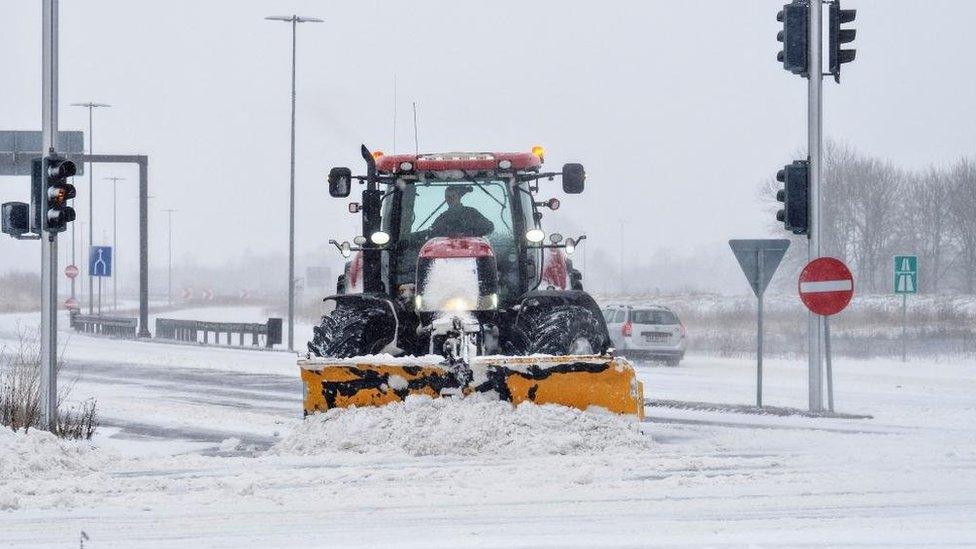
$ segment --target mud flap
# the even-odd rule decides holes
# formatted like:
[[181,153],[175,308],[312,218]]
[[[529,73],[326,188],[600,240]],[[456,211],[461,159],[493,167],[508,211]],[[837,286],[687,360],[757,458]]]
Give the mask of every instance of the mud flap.
[[[394,363],[372,363],[362,360],[313,358],[298,361],[305,392],[304,409],[306,415],[338,407],[379,406],[403,400],[409,395],[426,395],[432,397],[485,393],[515,404],[528,401],[540,404],[557,404],[584,410],[594,407],[618,414],[633,415],[643,419],[643,387],[629,361],[618,357],[589,355],[583,356],[477,357],[470,364],[470,376],[459,376],[451,364],[434,360],[401,358]],[[472,379],[464,384],[461,379]]]

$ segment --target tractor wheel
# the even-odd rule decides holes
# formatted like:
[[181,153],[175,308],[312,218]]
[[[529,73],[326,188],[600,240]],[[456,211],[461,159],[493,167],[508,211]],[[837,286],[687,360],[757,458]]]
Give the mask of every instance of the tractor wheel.
[[599,354],[603,351],[604,334],[599,321],[589,309],[575,305],[561,305],[550,308],[541,308],[527,312],[521,319],[522,329],[529,341],[527,354],[574,355]]
[[388,321],[388,312],[379,307],[339,305],[330,315],[323,316],[320,325],[313,328],[313,339],[308,344],[309,351],[316,357],[345,358],[379,353],[392,338],[394,334],[388,333],[396,328]]

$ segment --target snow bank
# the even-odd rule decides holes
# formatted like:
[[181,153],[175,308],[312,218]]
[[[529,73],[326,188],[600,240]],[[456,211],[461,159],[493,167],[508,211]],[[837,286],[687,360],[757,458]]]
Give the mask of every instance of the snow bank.
[[639,430],[639,423],[633,419],[600,411],[585,412],[561,406],[524,403],[516,407],[483,395],[473,395],[464,399],[434,398],[412,395],[403,402],[380,407],[337,409],[311,416],[269,451],[274,454],[314,455],[338,452],[422,456],[449,455],[482,456],[570,455],[602,453],[628,453],[646,448],[650,441]]
[[[12,431],[0,425],[0,510],[17,509],[20,505],[19,496],[41,493],[55,493],[60,485],[62,491],[84,491],[84,484],[94,485],[107,467],[116,464],[120,459],[118,454],[94,448],[86,442],[62,440],[44,431],[32,430],[26,434]],[[69,485],[78,488],[70,490],[65,488]],[[53,501],[54,506],[60,501]]]

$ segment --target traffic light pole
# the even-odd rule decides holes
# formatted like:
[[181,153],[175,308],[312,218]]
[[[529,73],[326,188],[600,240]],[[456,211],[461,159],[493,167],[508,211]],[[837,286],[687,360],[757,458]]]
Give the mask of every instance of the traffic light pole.
[[[808,140],[809,162],[809,202],[808,254],[811,261],[822,256],[820,235],[821,227],[820,188],[822,168],[822,85],[823,81],[822,58],[822,0],[811,0],[809,4],[808,76]],[[808,318],[808,369],[809,411],[820,413],[823,409],[822,386],[823,374],[822,369],[823,317],[810,312]]]
[[[41,427],[53,432],[57,425],[57,380],[56,375],[57,353],[57,232],[46,232],[47,216],[42,214],[41,241],[42,252],[41,279],[41,312],[39,376],[40,380],[39,396],[40,400]],[[55,152],[58,123],[58,43],[58,0],[44,0],[42,7],[42,154],[46,156]],[[42,171],[45,184],[41,187],[45,189],[48,172],[46,167]]]

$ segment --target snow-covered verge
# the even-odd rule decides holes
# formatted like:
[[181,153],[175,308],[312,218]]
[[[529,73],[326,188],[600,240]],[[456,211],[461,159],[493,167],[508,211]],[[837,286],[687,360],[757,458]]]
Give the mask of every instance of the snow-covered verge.
[[385,455],[511,457],[549,455],[591,455],[603,453],[627,453],[646,449],[649,441],[639,431],[639,424],[635,419],[597,411],[585,412],[561,406],[526,403],[516,406],[480,395],[462,399],[433,399],[423,396],[409,396],[404,403],[395,403],[381,408],[335,409],[308,419],[272,448],[273,454],[318,455],[339,452]]
[[0,426],[0,511],[19,508],[23,499],[32,507],[71,507],[82,501],[85,493],[104,481],[106,472],[118,466],[122,458],[116,451],[95,449],[87,442],[62,440],[44,431],[15,432]]
[[[0,434],[0,500],[0,546],[76,546],[81,530],[91,537],[85,547],[212,546],[604,547],[754,545],[976,545],[976,361],[945,358],[910,361],[837,359],[834,363],[837,410],[872,415],[872,420],[757,416],[711,411],[649,408],[640,432],[616,417],[543,406],[517,408],[477,399],[460,402],[419,399],[392,408],[347,410],[301,419],[301,390],[293,355],[149,344],[76,336],[68,340],[70,357],[84,369],[73,395],[98,398],[104,425],[91,443],[57,441],[40,432]],[[749,359],[724,359],[691,354],[678,369],[637,364],[647,398],[748,404],[754,397],[755,363]],[[769,405],[806,407],[806,369],[803,360],[767,359],[764,398]]]

